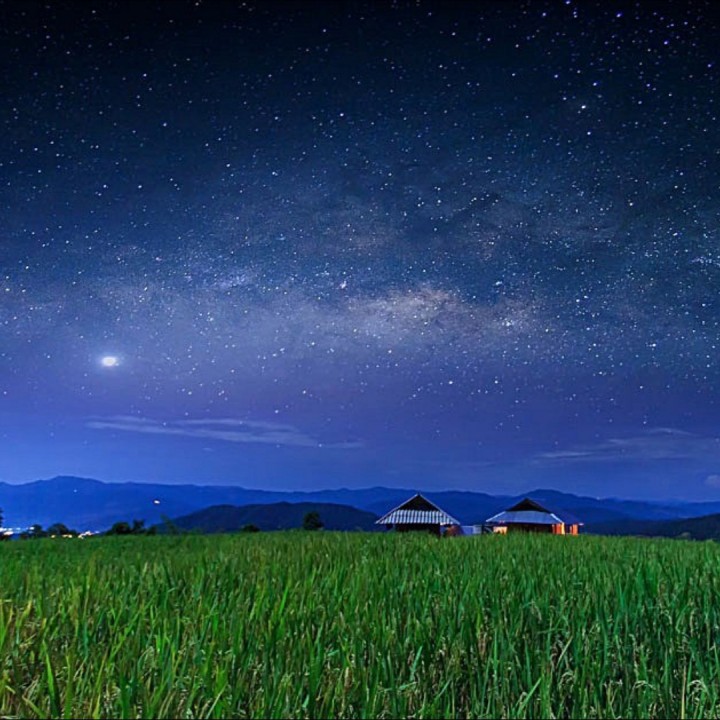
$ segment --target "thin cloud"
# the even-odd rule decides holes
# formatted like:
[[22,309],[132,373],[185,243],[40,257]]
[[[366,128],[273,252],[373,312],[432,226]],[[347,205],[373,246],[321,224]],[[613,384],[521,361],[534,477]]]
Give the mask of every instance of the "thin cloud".
[[582,445],[559,450],[541,453],[535,457],[535,464],[562,463],[574,463],[669,460],[675,459],[694,460],[720,458],[720,438],[707,436],[703,436],[672,428],[659,427],[649,429],[641,434],[622,438],[611,438],[595,444]]
[[279,446],[343,449],[351,449],[361,447],[362,443],[355,441],[325,443],[301,431],[292,425],[262,421],[250,421],[230,418],[199,420],[160,421],[152,419],[127,416],[113,416],[106,418],[95,418],[88,421],[85,426],[94,429],[157,435],[168,435],[192,437],[235,443],[246,443],[269,444]]
[[712,474],[707,476],[705,480],[705,485],[709,487],[716,488],[720,488],[720,475],[716,474]]
[[196,426],[205,427],[231,427],[261,430],[270,430],[274,431],[283,430],[298,432],[294,426],[287,424],[264,421],[247,420],[232,418],[218,418],[216,419],[190,419],[174,421],[174,425],[192,427]]

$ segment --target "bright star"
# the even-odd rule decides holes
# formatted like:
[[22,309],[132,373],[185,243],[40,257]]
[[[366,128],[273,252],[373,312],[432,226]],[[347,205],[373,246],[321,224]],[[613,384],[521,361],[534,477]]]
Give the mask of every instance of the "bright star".
[[110,368],[118,366],[120,361],[118,357],[113,355],[106,355],[101,358],[100,362],[103,367]]

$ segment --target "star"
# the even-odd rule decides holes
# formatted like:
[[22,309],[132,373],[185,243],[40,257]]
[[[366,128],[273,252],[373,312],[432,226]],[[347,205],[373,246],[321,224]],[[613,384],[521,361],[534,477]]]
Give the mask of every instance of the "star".
[[[3,232],[0,256],[0,438],[26,450],[0,456],[0,476],[28,477],[63,473],[50,423],[64,420],[66,439],[100,479],[164,477],[167,482],[256,482],[269,488],[380,484],[417,486],[418,467],[429,484],[508,493],[545,486],[585,492],[655,495],[715,497],[719,489],[703,480],[720,472],[720,454],[697,442],[681,453],[676,444],[718,427],[720,322],[717,182],[720,96],[714,40],[720,25],[704,0],[622,14],[592,2],[569,19],[547,1],[530,13],[512,3],[482,3],[469,19],[451,3],[440,12],[365,4],[361,12],[336,2],[325,18],[300,7],[287,25],[277,3],[262,3],[251,13],[229,2],[206,16],[189,4],[148,2],[158,23],[173,31],[145,37],[146,12],[136,3],[86,9],[83,3],[52,4],[53,36],[35,32],[35,15],[9,14],[0,51],[16,70],[7,81],[0,191]],[[619,427],[634,439],[649,427],[671,427],[689,434],[665,439],[676,466],[615,463],[625,445]],[[268,433],[247,435],[195,425],[213,420],[268,423]],[[110,433],[100,419],[130,417],[124,433]],[[288,443],[287,426],[313,441]],[[153,445],[168,463],[136,450]],[[156,433],[160,421],[189,423]]]

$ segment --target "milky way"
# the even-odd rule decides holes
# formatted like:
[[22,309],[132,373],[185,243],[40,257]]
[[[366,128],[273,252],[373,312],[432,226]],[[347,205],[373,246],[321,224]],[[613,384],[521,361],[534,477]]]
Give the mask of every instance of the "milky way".
[[113,480],[216,483],[281,488],[387,485],[517,492],[540,485],[601,495],[696,498],[717,496],[720,466],[719,284],[720,277],[717,32],[713,3],[611,5],[606,3],[344,4],[65,3],[52,6],[23,2],[4,5],[0,33],[4,72],[0,166],[0,395],[1,479],[15,482],[69,472]]

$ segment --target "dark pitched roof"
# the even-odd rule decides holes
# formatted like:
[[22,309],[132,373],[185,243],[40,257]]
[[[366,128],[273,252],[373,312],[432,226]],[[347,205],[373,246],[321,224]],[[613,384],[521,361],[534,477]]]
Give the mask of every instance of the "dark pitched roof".
[[460,525],[459,521],[449,515],[422,495],[418,493],[377,520],[375,524],[388,525],[406,525],[410,524],[427,525]]
[[585,524],[572,514],[560,509],[550,510],[531,498],[525,498],[506,510],[499,513],[486,520],[487,524],[513,524],[517,523],[530,524]]
[[538,502],[527,497],[506,510],[509,512],[529,511],[552,512],[538,503]]

